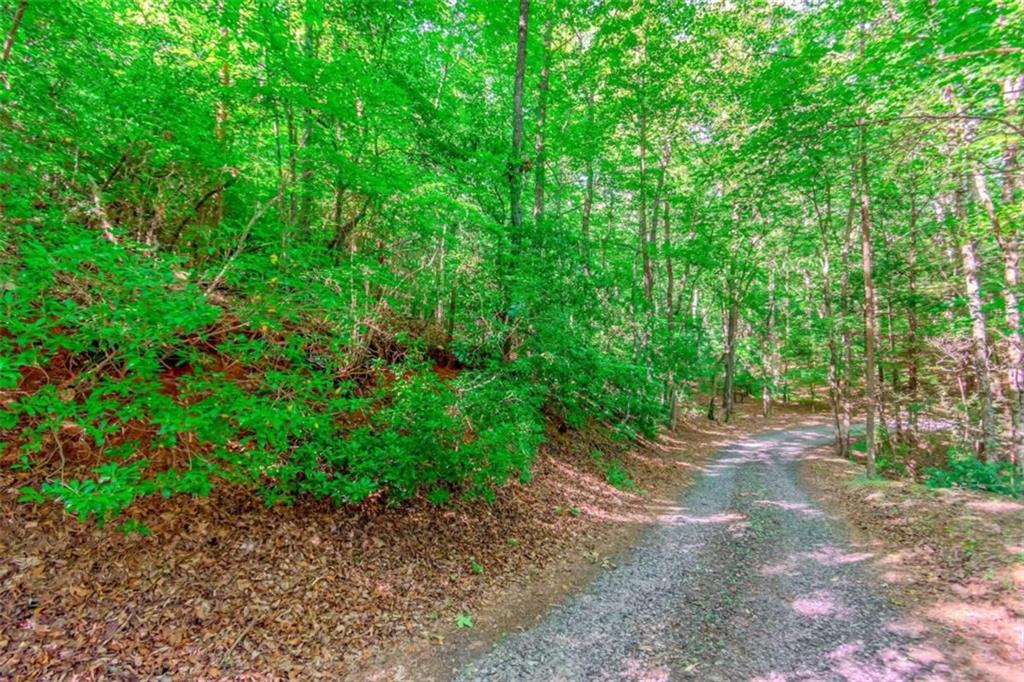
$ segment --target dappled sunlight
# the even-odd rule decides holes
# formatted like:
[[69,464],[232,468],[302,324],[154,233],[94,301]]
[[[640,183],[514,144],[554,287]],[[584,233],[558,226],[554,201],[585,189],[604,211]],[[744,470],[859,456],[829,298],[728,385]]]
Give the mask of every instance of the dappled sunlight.
[[754,504],[790,511],[794,511],[807,516],[818,517],[824,516],[823,512],[805,503],[795,503],[782,500],[758,500]]
[[731,523],[739,521],[743,521],[747,518],[742,514],[734,512],[732,513],[720,513],[703,516],[679,513],[662,516],[659,520],[663,523],[670,525],[681,525],[694,524],[701,525]]
[[568,491],[576,490],[599,498],[610,497],[617,501],[630,500],[636,500],[640,497],[635,493],[618,489],[599,478],[596,474],[584,471],[561,461],[553,460],[551,465],[562,476],[558,488]]
[[897,603],[912,614],[909,636],[916,637],[927,628],[947,634],[951,647],[941,655],[923,644],[908,651],[909,659],[926,664],[938,660],[939,654],[971,674],[967,678],[1019,682],[1024,676],[1024,564],[1024,505],[1020,501],[959,489],[930,489],[908,482],[885,482],[865,484],[853,477],[861,472],[855,466],[841,467],[822,450],[819,462],[808,456],[808,479],[823,487],[823,493],[840,501],[845,517],[854,522],[856,531],[869,537],[874,555],[870,563]]
[[664,666],[654,665],[650,662],[642,659],[633,657],[623,661],[623,668],[620,672],[620,678],[632,682],[666,682],[670,679],[671,673],[670,669]]
[[921,622],[906,619],[890,623],[885,625],[885,630],[902,637],[913,639],[920,639],[924,637],[928,634],[928,628]]
[[984,670],[989,679],[1017,682],[1021,679],[1020,671],[1024,669],[1024,622],[1019,615],[1024,607],[1020,597],[1022,584],[1016,581],[1015,590],[1017,597],[1006,597],[999,603],[986,603],[946,600],[934,604],[926,609],[926,615],[942,624],[958,637],[962,638],[969,650],[969,657],[973,665],[979,669]]
[[930,548],[924,547],[920,548],[911,548],[888,553],[878,558],[876,564],[880,571],[881,578],[887,583],[902,584],[909,584],[914,580],[913,572],[907,569],[907,565],[919,560],[922,554],[930,552]]
[[793,600],[790,605],[795,612],[803,617],[815,618],[827,616],[838,618],[846,618],[849,614],[849,610],[842,606],[837,595],[833,592],[828,590],[819,590],[809,595]]
[[963,505],[970,509],[984,512],[989,514],[1012,513],[1018,513],[1024,511],[1024,505],[1008,500],[987,499],[989,500],[976,500],[967,502]]
[[869,552],[852,552],[836,546],[828,545],[820,548],[812,552],[802,553],[800,557],[812,560],[826,566],[835,566],[861,562],[871,558],[875,555]]
[[760,575],[768,577],[777,576],[791,576],[795,575],[799,572],[794,562],[790,561],[762,565],[756,570]]
[[932,647],[920,645],[911,646],[905,649],[887,648],[872,656],[864,653],[864,642],[858,640],[838,647],[826,656],[831,661],[832,673],[849,682],[863,682],[883,680],[896,682],[906,680],[929,679],[925,675],[931,672],[936,675],[931,679],[945,679],[937,675],[943,672],[945,659],[942,653]]
[[787,682],[787,677],[781,673],[771,672],[765,675],[758,676],[751,678],[751,682]]
[[[836,679],[848,682],[902,682],[932,680],[948,680],[950,671],[946,656],[938,648],[922,642],[912,642],[905,645],[884,648],[878,651],[870,651],[862,640],[855,639],[826,652],[824,657],[829,663],[829,679]],[[752,682],[786,682],[798,680],[817,680],[822,678],[807,670],[775,671],[750,678]]]
[[1024,641],[1024,622],[1014,616],[1013,612],[1007,606],[990,604],[984,605],[977,603],[944,601],[931,606],[926,613],[941,622],[961,630],[977,632],[1010,647],[1020,647]]

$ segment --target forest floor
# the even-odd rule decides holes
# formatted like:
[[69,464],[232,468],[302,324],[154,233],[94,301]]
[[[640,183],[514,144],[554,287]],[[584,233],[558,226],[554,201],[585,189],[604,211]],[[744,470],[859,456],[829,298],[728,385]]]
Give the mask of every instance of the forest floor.
[[878,580],[879,588],[910,617],[922,623],[943,640],[947,659],[969,679],[1018,681],[1024,668],[1024,504],[1003,497],[953,489],[935,490],[904,481],[866,481],[862,476],[863,467],[835,457],[830,446],[808,452],[800,467],[801,478],[826,510],[844,518],[854,539],[866,547],[871,570]]
[[[536,463],[533,482],[504,489],[494,504],[475,503],[441,511],[420,500],[398,509],[368,505],[342,511],[324,503],[301,502],[292,507],[267,509],[256,496],[244,490],[217,488],[209,499],[180,498],[144,500],[134,515],[152,530],[150,537],[124,536],[112,529],[77,523],[54,505],[34,506],[15,502],[27,474],[0,470],[0,679],[191,678],[280,679],[402,677],[404,661],[420,660],[412,678],[426,679],[430,661],[445,662],[453,646],[471,652],[498,634],[533,621],[569,593],[587,583],[656,522],[701,471],[717,448],[758,429],[796,425],[815,419],[806,408],[788,407],[767,421],[759,417],[757,404],[747,403],[734,423],[724,427],[699,417],[656,442],[627,447],[598,428],[575,432],[553,423]],[[603,462],[620,461],[632,477],[637,489],[624,492],[609,485],[593,452],[601,450]],[[457,614],[472,616],[474,628],[456,629]]]

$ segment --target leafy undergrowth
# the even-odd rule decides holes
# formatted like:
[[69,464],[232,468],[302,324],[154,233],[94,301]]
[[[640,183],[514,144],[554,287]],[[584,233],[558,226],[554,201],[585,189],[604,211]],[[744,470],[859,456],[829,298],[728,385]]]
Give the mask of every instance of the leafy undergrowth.
[[[918,432],[915,439],[911,439],[906,432],[898,432],[891,441],[885,428],[881,430],[880,447],[876,462],[879,475],[890,480],[913,480],[934,488],[961,488],[1018,497],[1024,494],[1024,484],[1017,475],[1012,462],[1005,460],[983,462],[973,453],[971,445],[949,427],[951,423],[944,420],[932,420],[934,424],[945,428],[934,428]],[[861,438],[853,443],[852,448],[855,457],[863,459],[867,443]]]
[[579,426],[591,418],[610,422],[627,435],[651,432],[658,409],[651,382],[643,382],[641,370],[582,342],[566,329],[550,328],[522,340],[514,359],[500,351],[514,331],[500,328],[481,336],[448,335],[426,322],[401,317],[340,292],[326,272],[340,278],[352,275],[303,251],[246,256],[235,266],[247,276],[230,280],[226,293],[194,278],[174,256],[105,241],[94,232],[69,225],[38,230],[22,224],[0,253],[0,439],[0,464],[26,472],[20,496],[27,503],[59,503],[83,521],[118,522],[126,532],[151,532],[133,513],[141,498],[180,495],[207,497],[219,484],[238,485],[257,491],[266,504],[291,504],[303,497],[328,499],[337,506],[405,502],[421,494],[440,507],[459,500],[493,499],[497,490],[514,480],[526,481],[545,426],[545,409]]
[[801,472],[819,493],[822,503],[848,520],[857,537],[871,548],[875,569],[895,601],[915,616],[947,636],[958,663],[976,679],[1017,680],[1024,665],[1024,516],[1024,505],[1008,498],[956,489],[935,489],[904,481],[867,481],[860,477],[861,467],[834,457],[829,447],[809,454]]

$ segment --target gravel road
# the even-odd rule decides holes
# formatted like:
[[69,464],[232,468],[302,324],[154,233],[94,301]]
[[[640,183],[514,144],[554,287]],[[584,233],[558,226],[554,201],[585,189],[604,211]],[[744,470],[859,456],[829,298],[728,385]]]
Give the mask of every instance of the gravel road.
[[812,427],[760,434],[723,448],[705,474],[618,565],[602,573],[588,588],[566,601],[531,629],[508,636],[462,670],[457,680],[763,680],[941,680],[954,678],[941,653],[924,639],[873,586],[864,564],[870,557],[869,551],[848,544],[841,527],[813,504],[797,479],[796,462],[805,449],[832,441],[830,427]]

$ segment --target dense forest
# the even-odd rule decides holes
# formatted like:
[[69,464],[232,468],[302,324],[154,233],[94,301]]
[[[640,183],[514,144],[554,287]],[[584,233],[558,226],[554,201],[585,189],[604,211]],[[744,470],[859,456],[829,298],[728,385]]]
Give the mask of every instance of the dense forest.
[[[204,495],[219,484],[253,488],[271,505],[310,496],[352,506],[373,498],[397,504],[421,494],[437,505],[490,496],[511,480],[527,481],[547,424],[603,423],[625,438],[651,434],[693,413],[727,423],[746,395],[761,399],[765,413],[796,396],[827,401],[841,454],[864,459],[867,474],[911,475],[1014,493],[1024,470],[1024,369],[1019,276],[1024,187],[1019,160],[1024,131],[1024,7],[1010,0],[759,0],[750,2],[654,0],[0,0],[0,398],[4,465],[25,473],[24,502],[58,502],[74,515],[145,532],[129,508],[141,495]],[[943,461],[923,472],[910,454],[940,432]]]

